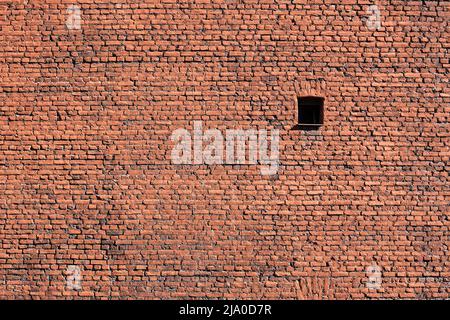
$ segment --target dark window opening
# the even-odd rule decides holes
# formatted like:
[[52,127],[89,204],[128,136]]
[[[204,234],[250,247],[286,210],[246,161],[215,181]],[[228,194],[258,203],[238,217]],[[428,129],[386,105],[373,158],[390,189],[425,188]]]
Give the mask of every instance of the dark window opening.
[[318,97],[298,97],[298,125],[308,127],[317,127],[323,125],[324,119],[324,98]]

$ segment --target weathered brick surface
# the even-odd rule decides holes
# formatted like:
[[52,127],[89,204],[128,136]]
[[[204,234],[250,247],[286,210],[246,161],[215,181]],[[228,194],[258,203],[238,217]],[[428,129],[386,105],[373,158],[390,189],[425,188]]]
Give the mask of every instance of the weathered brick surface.
[[[367,28],[369,0],[242,0],[78,1],[49,0],[43,1],[0,1],[0,298],[450,298],[449,146],[449,1],[377,1],[381,12],[381,26],[377,31]],[[211,128],[280,128],[280,154],[281,165],[277,176],[262,176],[257,165],[172,165],[170,134],[177,128],[191,129],[194,119]],[[325,125],[318,131],[291,130],[296,123],[296,96],[312,93],[325,97]],[[382,268],[382,287],[377,290],[368,290],[366,267],[375,264]],[[68,4],[78,4],[81,9],[81,30],[69,30],[66,25]],[[78,291],[66,287],[67,269],[71,264],[82,268],[82,287]]]

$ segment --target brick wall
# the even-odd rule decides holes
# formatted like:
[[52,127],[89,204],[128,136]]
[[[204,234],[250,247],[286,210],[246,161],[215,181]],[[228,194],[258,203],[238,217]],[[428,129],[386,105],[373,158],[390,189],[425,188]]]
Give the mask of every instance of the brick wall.
[[[450,298],[449,178],[450,96],[449,83],[449,1],[365,0],[272,0],[49,1],[2,1],[0,7],[0,298],[230,298]],[[180,127],[192,131],[194,120],[201,120],[204,128],[280,130],[280,166],[276,175],[262,175],[258,165],[173,164],[171,133]],[[297,115],[296,98],[307,94],[325,97],[325,122],[319,130],[295,130]]]

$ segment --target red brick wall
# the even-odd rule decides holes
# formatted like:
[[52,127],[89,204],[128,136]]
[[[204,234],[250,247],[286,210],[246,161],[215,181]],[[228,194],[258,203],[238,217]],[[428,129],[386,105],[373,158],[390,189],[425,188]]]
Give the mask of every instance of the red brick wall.
[[[366,0],[304,0],[92,1],[5,1],[0,1],[0,298],[9,298],[379,298],[450,298],[449,219],[449,105],[449,1],[379,0],[380,26],[374,26],[369,6],[377,2]],[[257,165],[173,165],[170,156],[173,145],[169,137],[176,128],[192,129],[193,120],[201,120],[207,128],[260,128],[280,130],[280,166],[277,176],[262,176]],[[292,130],[296,122],[296,96],[312,94],[325,97],[325,123],[318,131]],[[81,8],[81,29],[69,29],[67,8],[72,3]],[[380,267],[382,284],[378,289],[368,289],[369,266]],[[79,288],[69,287],[72,267],[80,269]]]

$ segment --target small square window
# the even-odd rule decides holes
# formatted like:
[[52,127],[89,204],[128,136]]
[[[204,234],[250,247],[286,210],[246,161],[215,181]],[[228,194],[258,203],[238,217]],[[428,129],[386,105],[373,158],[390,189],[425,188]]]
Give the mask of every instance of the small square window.
[[298,97],[298,125],[306,127],[318,127],[323,125],[324,119],[324,98],[320,97]]

